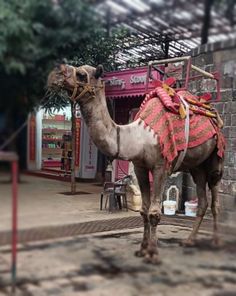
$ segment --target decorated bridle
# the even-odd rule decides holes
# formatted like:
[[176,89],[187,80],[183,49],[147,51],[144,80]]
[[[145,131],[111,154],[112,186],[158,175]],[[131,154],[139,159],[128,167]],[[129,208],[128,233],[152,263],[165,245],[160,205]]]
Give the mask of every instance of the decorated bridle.
[[[95,96],[95,89],[103,89],[104,87],[104,82],[101,82],[100,85],[91,84],[90,78],[89,74],[86,69],[82,68],[82,69],[86,74],[87,78],[87,82],[81,82],[77,80],[76,72],[76,68],[72,66],[73,72],[72,76],[73,74],[74,87],[70,100],[75,101],[76,101],[82,97],[87,93],[89,93],[90,97],[94,98]],[[82,87],[83,88],[81,92],[78,95],[78,89]]]

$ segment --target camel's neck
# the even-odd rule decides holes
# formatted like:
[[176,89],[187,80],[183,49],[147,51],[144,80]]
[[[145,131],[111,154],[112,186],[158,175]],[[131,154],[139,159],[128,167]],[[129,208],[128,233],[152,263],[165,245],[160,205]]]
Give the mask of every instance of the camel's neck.
[[135,153],[132,153],[132,148],[127,151],[126,146],[132,147],[134,142],[133,141],[133,137],[135,137],[136,132],[132,132],[132,124],[119,126],[119,136],[117,136],[117,128],[118,126],[111,118],[108,111],[106,102],[104,89],[96,89],[96,98],[89,98],[80,103],[81,111],[89,130],[90,135],[93,140],[95,144],[104,154],[114,158],[119,156],[119,158],[131,160],[136,157],[137,149]]
[[107,107],[105,96],[104,89],[96,89],[95,92],[96,98],[88,98],[80,103],[81,112],[86,123],[91,137],[96,146],[105,154],[112,157],[115,157],[117,153],[117,126],[110,116]]

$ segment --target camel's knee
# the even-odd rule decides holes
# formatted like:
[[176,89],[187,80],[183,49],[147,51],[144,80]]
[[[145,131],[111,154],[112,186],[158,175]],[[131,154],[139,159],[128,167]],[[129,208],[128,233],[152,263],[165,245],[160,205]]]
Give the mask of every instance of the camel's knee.
[[157,211],[151,211],[148,216],[150,224],[152,225],[150,226],[154,226],[154,227],[158,225],[161,219],[161,212]]

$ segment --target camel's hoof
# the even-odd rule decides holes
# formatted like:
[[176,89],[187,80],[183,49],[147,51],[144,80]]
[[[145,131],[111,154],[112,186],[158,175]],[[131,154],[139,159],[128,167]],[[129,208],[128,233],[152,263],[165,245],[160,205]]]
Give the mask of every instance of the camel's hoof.
[[141,250],[135,251],[135,256],[138,257],[144,257],[146,255],[147,251],[148,250],[142,249]]
[[161,261],[158,255],[159,254],[155,254],[149,255],[151,254],[146,254],[144,260],[144,262],[148,264],[159,265],[161,264]]
[[185,239],[187,240],[183,240],[181,243],[182,246],[185,247],[195,247],[196,245],[196,241],[191,239]]

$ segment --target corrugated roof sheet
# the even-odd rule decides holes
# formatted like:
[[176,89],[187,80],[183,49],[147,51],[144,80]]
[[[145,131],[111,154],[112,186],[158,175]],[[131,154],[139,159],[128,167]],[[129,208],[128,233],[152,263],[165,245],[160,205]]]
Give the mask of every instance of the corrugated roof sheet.
[[[205,5],[204,7],[205,0],[141,0],[99,0],[95,1],[91,1],[96,12],[103,20],[110,29],[117,28],[125,28],[131,33],[124,40],[123,45],[119,47],[116,57],[117,62],[120,63],[120,67],[128,67],[133,61],[140,65],[145,64],[150,60],[166,57],[165,47],[168,43],[168,56],[171,57],[183,55],[200,44],[201,40],[201,34]],[[211,10],[211,24],[209,30],[209,43],[227,39],[228,38],[236,38],[236,20],[235,13],[236,7],[234,0],[216,1]]]

